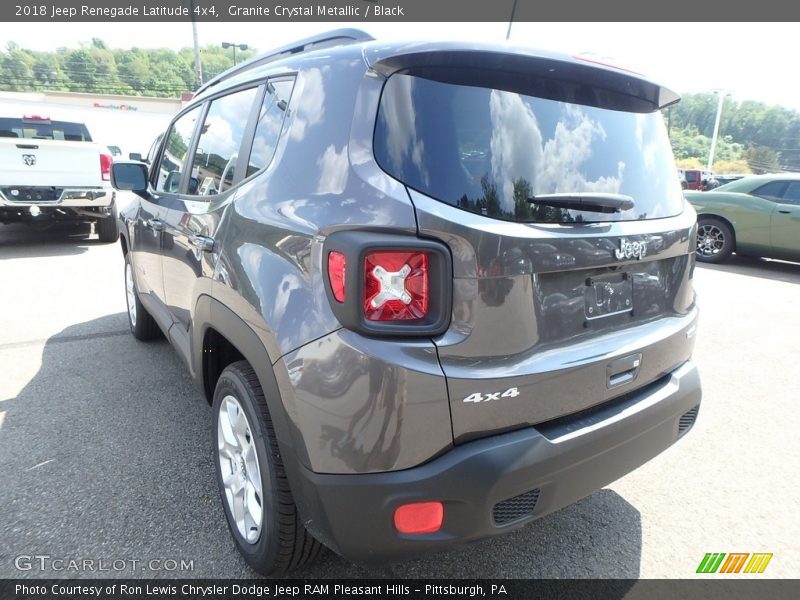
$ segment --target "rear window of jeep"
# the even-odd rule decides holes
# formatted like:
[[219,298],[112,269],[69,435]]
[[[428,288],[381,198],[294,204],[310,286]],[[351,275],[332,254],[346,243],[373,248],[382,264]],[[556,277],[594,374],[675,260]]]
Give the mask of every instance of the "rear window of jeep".
[[[383,91],[374,138],[374,156],[383,170],[413,189],[464,210],[499,219],[524,222],[565,223],[654,219],[678,215],[683,209],[682,191],[675,177],[675,164],[661,112],[635,113],[558,100],[558,86],[548,90],[549,99],[508,91],[400,74],[389,77]],[[634,200],[633,208],[610,214],[530,203],[530,197],[567,193],[624,195]]]

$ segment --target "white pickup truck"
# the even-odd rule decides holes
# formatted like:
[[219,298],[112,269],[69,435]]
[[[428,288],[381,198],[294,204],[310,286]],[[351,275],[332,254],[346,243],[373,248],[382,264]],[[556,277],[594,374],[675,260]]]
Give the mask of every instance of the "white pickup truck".
[[41,116],[11,117],[0,116],[0,223],[13,223],[46,224],[58,221],[93,222],[100,241],[107,243],[117,242],[119,235],[114,192],[110,185],[110,170],[112,159],[106,149],[94,143],[84,123],[51,120]]

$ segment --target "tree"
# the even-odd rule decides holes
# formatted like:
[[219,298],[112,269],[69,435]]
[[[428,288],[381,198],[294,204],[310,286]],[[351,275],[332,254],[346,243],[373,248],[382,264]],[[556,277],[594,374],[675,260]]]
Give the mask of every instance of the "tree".
[[90,51],[86,49],[77,49],[79,50],[68,51],[66,59],[64,63],[65,71],[69,78],[68,86],[70,91],[81,92],[89,92],[93,91],[98,87],[97,68],[94,57]]
[[11,91],[27,91],[34,88],[35,81],[33,72],[34,58],[29,52],[20,49],[12,43],[8,43],[9,51],[0,60],[0,81],[5,88]]
[[529,200],[533,195],[531,185],[528,181],[523,178],[516,179],[513,184],[514,196],[514,217],[518,220],[530,220],[532,214],[531,205]]
[[747,174],[752,172],[747,162],[744,158],[739,159],[715,161],[712,169],[715,174],[725,174],[729,173],[742,174]]
[[748,149],[745,153],[745,158],[749,166],[753,173],[762,174],[781,170],[778,161],[778,157],[776,152],[770,148],[761,146]]

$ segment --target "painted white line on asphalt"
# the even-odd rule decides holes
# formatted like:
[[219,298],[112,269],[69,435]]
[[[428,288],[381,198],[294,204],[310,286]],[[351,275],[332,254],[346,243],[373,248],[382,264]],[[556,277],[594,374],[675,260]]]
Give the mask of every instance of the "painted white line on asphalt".
[[54,459],[50,459],[51,460],[44,461],[25,470],[27,471],[31,471],[54,461]]

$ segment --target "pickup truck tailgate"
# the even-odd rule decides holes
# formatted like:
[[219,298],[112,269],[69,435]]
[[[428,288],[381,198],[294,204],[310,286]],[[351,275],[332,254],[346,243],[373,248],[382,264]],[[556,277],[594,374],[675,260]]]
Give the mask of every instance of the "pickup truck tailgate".
[[0,138],[0,187],[19,186],[52,186],[60,188],[80,188],[101,187],[103,183],[100,168],[100,147],[93,143],[55,140],[45,140],[14,138]]

